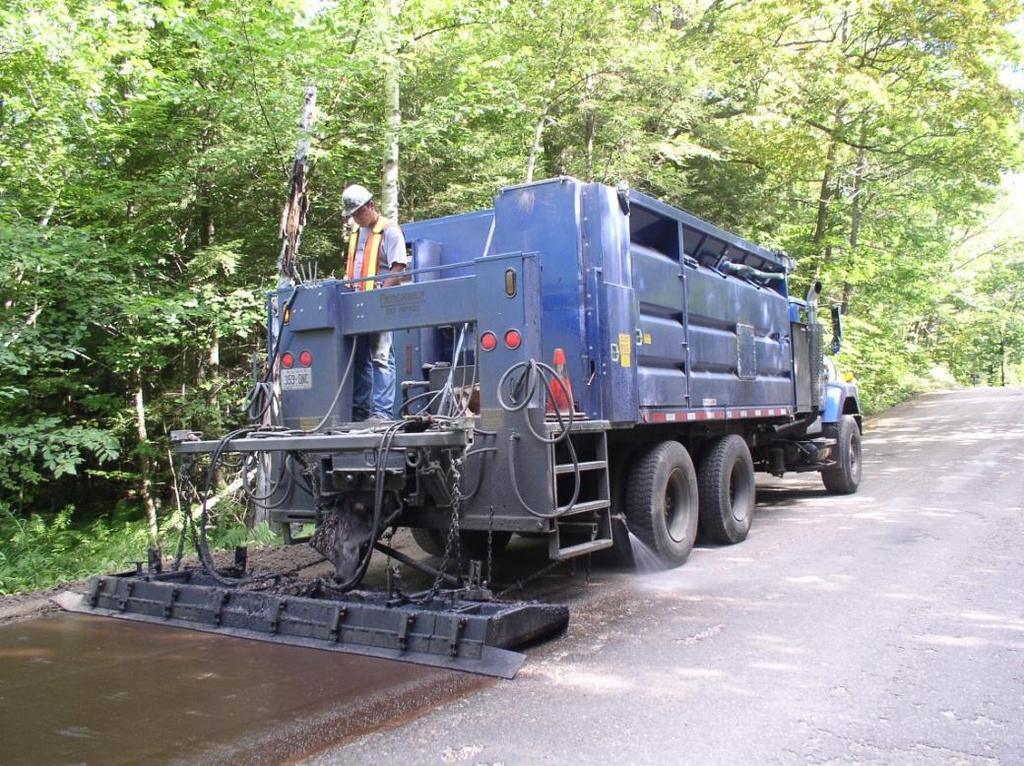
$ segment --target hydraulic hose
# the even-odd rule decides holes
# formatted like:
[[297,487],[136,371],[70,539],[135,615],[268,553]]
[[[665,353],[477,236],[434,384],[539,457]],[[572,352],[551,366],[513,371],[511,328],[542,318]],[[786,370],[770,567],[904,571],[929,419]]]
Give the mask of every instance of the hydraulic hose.
[[[552,396],[552,383],[561,388],[565,401],[571,401],[571,394],[561,375],[551,366],[531,358],[513,365],[505,371],[499,380],[497,390],[498,404],[508,413],[524,411],[533,399],[539,384],[544,383],[545,410],[547,402]],[[568,438],[573,423],[571,411],[566,421],[559,407],[555,405],[554,410],[560,429],[554,437],[548,437],[537,432],[528,413],[524,415],[529,432],[538,441],[544,444],[555,445],[565,440],[573,467],[574,487],[571,499],[566,505],[557,507],[552,513],[544,513],[531,508],[523,497],[518,482],[516,464],[516,454],[519,437],[516,433],[510,436],[508,470],[514,496],[521,507],[535,517],[547,520],[556,519],[570,512],[578,500],[581,487],[581,478],[578,458],[572,440]],[[511,381],[509,399],[504,396],[505,387]],[[512,382],[512,375],[518,372],[520,376]]]
[[334,410],[339,400],[353,366],[356,350],[356,342],[353,341],[352,346],[347,364],[334,396],[323,417],[317,425],[312,429],[302,432],[308,434],[318,432],[327,422]]

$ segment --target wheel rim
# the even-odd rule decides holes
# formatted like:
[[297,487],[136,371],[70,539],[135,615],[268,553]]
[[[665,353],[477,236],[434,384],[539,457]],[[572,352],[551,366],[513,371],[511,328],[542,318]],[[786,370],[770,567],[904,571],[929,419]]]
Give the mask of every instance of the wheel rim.
[[663,499],[666,528],[669,536],[675,543],[684,543],[687,538],[686,530],[688,517],[687,509],[688,495],[681,470],[675,468],[667,481]]
[[861,452],[859,435],[855,432],[851,434],[849,446],[849,455],[850,475],[855,480],[859,480],[861,468]]
[[742,524],[749,518],[753,505],[752,501],[753,488],[751,478],[747,472],[735,470],[741,464],[738,460],[730,472],[728,487],[728,498],[731,515],[736,521]]

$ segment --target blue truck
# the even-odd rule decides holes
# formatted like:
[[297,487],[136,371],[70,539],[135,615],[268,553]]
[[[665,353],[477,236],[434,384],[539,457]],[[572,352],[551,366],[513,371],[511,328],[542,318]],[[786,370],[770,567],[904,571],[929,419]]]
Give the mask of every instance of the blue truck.
[[[271,300],[272,348],[286,363],[278,369],[279,423],[297,440],[333,434],[340,438],[321,458],[317,499],[300,482],[284,480],[283,460],[272,468],[271,519],[285,525],[322,519],[325,509],[368,518],[342,526],[361,538],[329,554],[348,573],[386,526],[408,526],[427,553],[451,557],[455,537],[469,559],[500,552],[513,533],[547,538],[550,558],[563,559],[611,548],[628,557],[630,531],[668,567],[685,562],[699,530],[715,543],[736,543],[747,537],[755,504],[754,472],[819,471],[828,491],[855,492],[860,476],[860,415],[856,385],[828,374],[815,285],[804,300],[788,294],[792,261],[636,191],[561,178],[502,189],[492,209],[404,225],[413,260],[407,284],[368,291],[338,280],[283,287]],[[392,330],[401,390],[394,423],[367,430],[351,420],[351,374],[345,375],[356,335]],[[377,460],[366,460],[366,442],[395,429],[380,487]],[[832,344],[837,350],[842,332],[834,311]]]
[[[855,493],[861,477],[861,417],[856,384],[839,379],[826,356],[816,283],[802,299],[789,294],[792,261],[637,191],[564,177],[501,189],[492,209],[404,224],[412,264],[402,285],[361,290],[361,280],[315,280],[284,285],[268,297],[268,365],[251,398],[253,424],[211,441],[183,431],[174,438],[186,474],[205,459],[208,478],[225,452],[242,452],[253,477],[249,498],[283,529],[288,542],[299,542],[298,525],[314,524],[311,544],[333,563],[336,575],[313,591],[261,597],[230,590],[248,581],[243,559],[231,575],[202,554],[203,572],[152,572],[95,584],[87,601],[90,608],[243,631],[352,645],[363,653],[425,657],[432,664],[472,662],[507,675],[516,663],[484,661],[484,656],[563,625],[568,613],[520,606],[508,614],[489,601],[490,569],[513,535],[543,539],[552,562],[605,551],[628,562],[638,540],[667,568],[684,564],[699,533],[713,543],[736,544],[747,536],[755,510],[755,473],[819,472],[829,493]],[[352,368],[358,336],[392,331],[401,395],[391,422],[352,423]],[[376,551],[431,574],[434,584],[426,593],[400,594],[394,586],[377,600],[356,591]],[[434,562],[411,558],[392,547],[387,531],[406,526]],[[833,307],[831,349],[838,352],[842,334],[839,312]],[[205,495],[197,537],[205,530]]]

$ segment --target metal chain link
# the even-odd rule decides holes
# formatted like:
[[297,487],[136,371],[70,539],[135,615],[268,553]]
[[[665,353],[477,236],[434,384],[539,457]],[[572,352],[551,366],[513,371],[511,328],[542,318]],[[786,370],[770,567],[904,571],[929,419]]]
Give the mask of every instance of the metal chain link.
[[457,571],[461,577],[462,566],[460,530],[461,482],[461,473],[462,457],[453,462],[450,474],[452,481],[452,494],[451,519],[441,564],[438,568],[438,572],[429,591],[424,600],[430,599],[436,596],[440,591],[444,582],[444,574],[447,570],[453,550],[455,551]]
[[[501,591],[495,594],[495,598],[499,599],[518,588],[521,592],[526,585],[551,571],[560,565],[566,563],[566,561],[557,559],[526,577],[522,578]],[[573,562],[573,559],[568,560]]]
[[493,504],[489,504],[489,510],[487,536],[487,582],[488,588],[493,578],[493,530],[494,508]]

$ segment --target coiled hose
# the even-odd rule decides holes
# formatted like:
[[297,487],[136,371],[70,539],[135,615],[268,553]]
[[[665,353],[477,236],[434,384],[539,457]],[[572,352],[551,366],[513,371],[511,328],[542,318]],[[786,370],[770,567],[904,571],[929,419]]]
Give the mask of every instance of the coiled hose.
[[[539,384],[544,383],[545,410],[548,400],[552,398],[552,383],[561,388],[565,401],[571,401],[571,394],[561,375],[549,365],[531,358],[513,365],[505,371],[499,380],[497,392],[498,404],[507,412],[512,413],[525,410],[533,399]],[[574,487],[571,499],[566,505],[557,507],[552,513],[544,513],[531,508],[523,497],[519,487],[515,458],[519,435],[513,433],[510,437],[508,466],[510,482],[515,498],[522,508],[535,517],[546,520],[556,519],[572,511],[578,500],[581,487],[581,478],[578,458],[572,440],[568,438],[574,419],[570,411],[567,421],[556,405],[554,409],[560,429],[551,437],[538,433],[528,413],[525,416],[528,430],[535,439],[544,444],[555,445],[565,440],[570,458],[573,464]],[[508,399],[504,394],[508,385]]]

